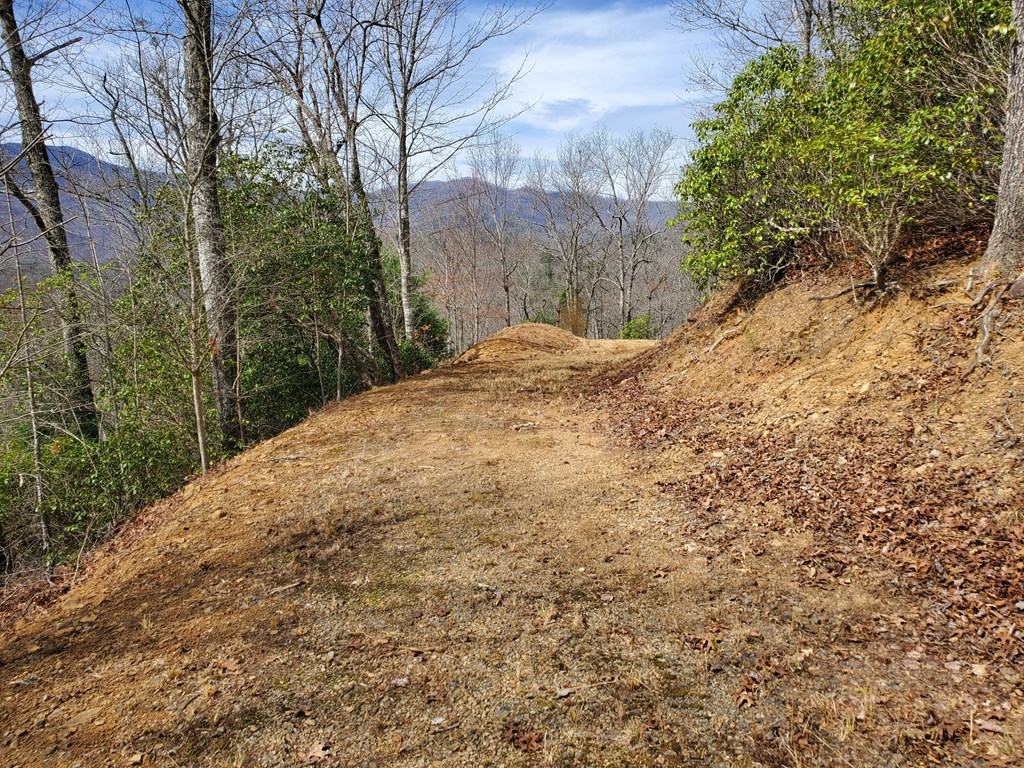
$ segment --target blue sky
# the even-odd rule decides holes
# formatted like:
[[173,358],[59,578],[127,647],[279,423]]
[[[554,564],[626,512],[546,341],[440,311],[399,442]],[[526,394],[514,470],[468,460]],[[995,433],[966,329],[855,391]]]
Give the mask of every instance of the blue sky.
[[685,141],[692,135],[688,127],[695,118],[697,106],[707,100],[703,94],[691,91],[688,75],[694,52],[708,49],[707,37],[671,27],[668,3],[646,0],[596,1],[560,0],[516,33],[492,44],[483,57],[502,72],[513,72],[527,54],[529,71],[516,86],[511,107],[535,106],[510,125],[526,155],[537,149],[551,154],[566,130],[584,131],[602,122],[614,133],[656,126],[674,131]]
[[[702,93],[689,91],[693,54],[709,47],[707,36],[683,32],[671,25],[668,3],[651,0],[554,0],[553,5],[512,35],[492,41],[482,52],[480,65],[511,76],[527,59],[527,71],[516,85],[507,110],[514,111],[532,107],[507,126],[527,157],[538,151],[551,155],[568,130],[586,131],[602,122],[616,135],[637,128],[659,127],[671,130],[681,138],[680,149],[685,149],[692,135],[689,128],[699,105],[708,101]],[[83,144],[76,136],[81,129],[60,120],[63,115],[79,113],[78,94],[61,84],[36,83],[50,116],[58,121],[53,133],[73,144]],[[80,55],[88,57],[110,52],[117,44],[98,41]],[[467,18],[486,5],[486,0],[469,0],[466,10]],[[153,0],[129,0],[136,10],[154,6]]]

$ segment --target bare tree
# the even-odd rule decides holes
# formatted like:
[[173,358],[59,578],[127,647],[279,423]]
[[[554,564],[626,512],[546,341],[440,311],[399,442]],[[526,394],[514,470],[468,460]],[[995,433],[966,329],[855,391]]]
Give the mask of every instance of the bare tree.
[[185,97],[188,113],[186,148],[190,203],[213,367],[213,389],[223,442],[230,451],[241,443],[241,423],[237,390],[238,360],[236,313],[226,255],[224,224],[219,199],[218,151],[222,137],[218,112],[214,99],[213,0],[178,0],[184,16],[183,50]]
[[594,164],[591,143],[587,136],[571,132],[564,137],[553,161],[541,155],[535,156],[529,176],[529,184],[531,200],[539,216],[549,246],[557,256],[563,276],[563,295],[560,302],[560,312],[575,333],[586,333],[588,312],[587,299],[594,294],[596,281],[603,269],[598,257],[594,213],[601,191],[602,179],[598,167]]
[[286,97],[293,107],[294,126],[304,146],[316,157],[321,184],[334,184],[351,202],[349,222],[354,239],[360,244],[364,259],[370,335],[382,353],[387,374],[393,378],[403,374],[394,328],[391,322],[381,240],[374,223],[370,197],[364,175],[363,153],[368,140],[364,107],[374,102],[370,94],[370,52],[384,11],[379,0],[317,0],[307,6],[273,0],[260,7],[260,15],[276,19],[272,35],[258,26],[254,29],[263,44],[255,60],[263,66],[270,84]]
[[512,326],[513,314],[512,289],[526,254],[516,241],[515,227],[522,228],[516,208],[514,186],[518,183],[522,165],[521,148],[507,137],[496,133],[485,142],[472,148],[468,155],[468,163],[474,183],[474,191],[480,199],[481,212],[486,217],[485,229],[500,267],[501,285],[505,300],[505,310],[504,317],[506,326]]
[[4,175],[8,188],[16,199],[25,207],[44,236],[53,273],[64,282],[61,310],[65,354],[69,371],[72,410],[82,435],[94,439],[99,436],[99,416],[90,380],[84,324],[75,285],[74,267],[57,182],[49,156],[41,111],[34,92],[33,67],[49,55],[78,42],[80,38],[65,40],[30,56],[26,53],[15,14],[13,0],[0,0],[0,18],[7,58],[5,64],[14,89],[21,126],[22,143],[34,190],[23,189],[15,180],[13,170]]
[[635,286],[642,268],[651,263],[660,235],[666,230],[663,220],[654,216],[652,208],[671,171],[668,161],[675,139],[671,132],[662,129],[636,130],[621,139],[612,138],[605,127],[598,127],[588,137],[594,163],[599,167],[602,180],[602,194],[594,199],[593,215],[606,235],[611,251],[611,279],[617,289],[620,329],[633,319]]
[[[170,343],[173,357],[189,374],[198,454],[204,472],[210,465],[204,396],[211,357],[211,334],[203,313],[204,301],[192,220],[187,148],[189,117],[185,101],[181,37],[169,14],[155,22],[128,16],[109,23],[122,40],[119,55],[78,72],[78,84],[92,97],[100,118],[110,126],[110,153],[124,165],[108,183],[118,191],[104,197],[108,210],[113,202],[120,215],[117,230],[125,251],[123,274],[132,303],[132,347],[138,346],[137,270],[142,263],[150,281],[159,282],[166,310],[160,318],[163,335]],[[145,251],[158,240],[157,199],[168,192],[177,195],[176,204],[184,214],[179,222],[185,260],[184,273]],[[137,353],[132,355],[134,391],[138,391]],[[178,338],[182,325],[187,326],[184,340]],[[141,410],[141,403],[135,402],[135,411]]]
[[415,320],[412,299],[412,245],[410,200],[418,185],[433,176],[472,141],[492,131],[510,118],[495,113],[510,93],[522,70],[505,79],[477,77],[478,54],[485,45],[520,28],[541,10],[541,5],[523,7],[509,1],[486,7],[476,21],[464,23],[466,4],[463,0],[385,0],[376,62],[388,99],[387,109],[377,111],[394,144],[382,157],[395,178],[403,317],[406,338],[413,338]]
[[691,0],[677,0],[670,4],[673,18],[680,27],[687,30],[703,29],[711,31],[718,46],[738,60],[745,60],[768,48],[789,43],[798,44],[805,57],[811,56],[817,38],[829,44],[835,36],[837,5],[833,0]]

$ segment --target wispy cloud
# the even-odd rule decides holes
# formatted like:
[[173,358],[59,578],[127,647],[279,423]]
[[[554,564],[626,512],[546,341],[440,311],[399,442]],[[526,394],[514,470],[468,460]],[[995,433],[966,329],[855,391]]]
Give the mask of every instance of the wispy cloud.
[[503,73],[512,73],[521,66],[524,53],[528,56],[528,71],[516,85],[513,99],[518,108],[535,105],[511,124],[527,151],[551,151],[567,130],[585,130],[602,121],[618,132],[657,125],[674,131],[685,139],[702,95],[688,92],[687,73],[694,48],[706,47],[707,41],[698,35],[686,34],[671,26],[668,4],[637,1],[629,2],[558,3],[494,49],[489,63]]

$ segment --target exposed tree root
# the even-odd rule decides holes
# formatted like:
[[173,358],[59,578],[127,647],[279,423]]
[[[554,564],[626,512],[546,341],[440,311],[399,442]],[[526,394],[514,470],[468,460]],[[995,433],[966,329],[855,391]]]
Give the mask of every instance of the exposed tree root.
[[971,304],[972,308],[976,308],[980,306],[990,291],[991,291],[1001,283],[1001,280],[995,280],[988,283],[981,291]]
[[991,358],[988,354],[988,348],[993,332],[997,330],[997,323],[1001,313],[1001,301],[1009,286],[1005,280],[995,280],[986,285],[970,305],[975,308],[980,306],[988,294],[995,291],[985,309],[979,316],[980,337],[975,348],[975,358],[962,376],[962,380],[967,378],[979,367],[985,368],[991,364]]

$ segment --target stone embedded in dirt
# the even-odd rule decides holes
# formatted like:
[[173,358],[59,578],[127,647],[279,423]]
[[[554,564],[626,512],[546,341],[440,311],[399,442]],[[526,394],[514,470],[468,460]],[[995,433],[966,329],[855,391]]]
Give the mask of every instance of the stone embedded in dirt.
[[75,727],[87,724],[93,722],[102,711],[100,708],[91,708],[81,712],[70,719],[63,725],[66,727]]

